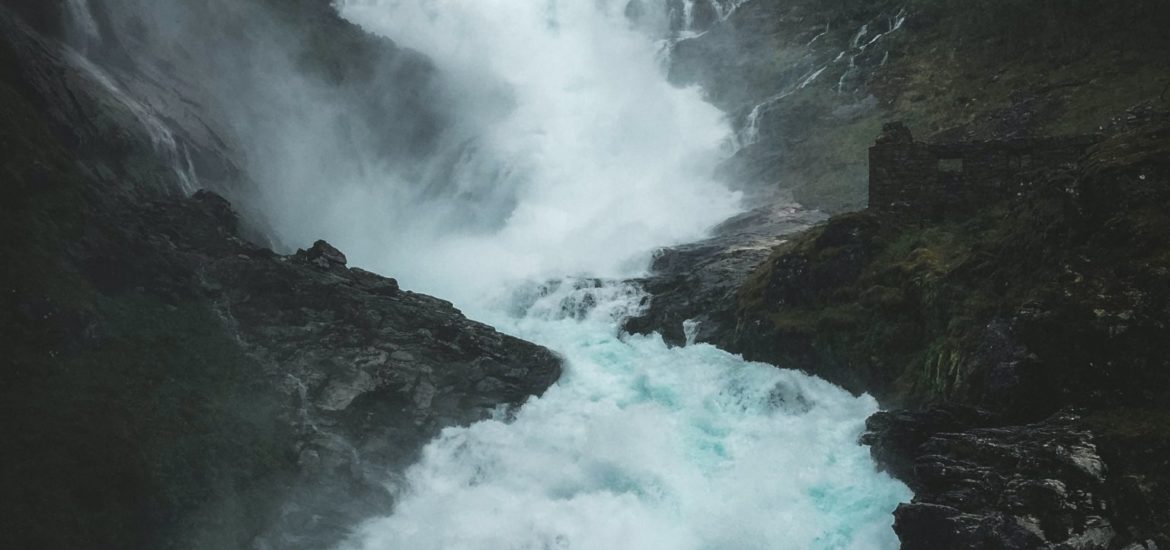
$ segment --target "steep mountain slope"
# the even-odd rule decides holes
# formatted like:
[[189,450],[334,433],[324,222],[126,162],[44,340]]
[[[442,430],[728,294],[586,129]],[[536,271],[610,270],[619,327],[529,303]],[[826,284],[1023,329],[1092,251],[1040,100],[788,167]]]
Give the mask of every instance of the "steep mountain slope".
[[723,23],[674,47],[672,73],[676,82],[701,84],[714,102],[741,120],[741,149],[726,168],[746,189],[767,194],[783,189],[805,206],[837,212],[865,207],[866,150],[880,132],[882,121],[904,120],[925,140],[1092,133],[1129,108],[1147,101],[1165,101],[1170,80],[1165,71],[1170,41],[1164,29],[1170,10],[1164,2],[1084,0],[1072,2],[1027,2],[1015,0],[960,0],[861,1],[760,0],[745,3]]
[[[965,215],[939,218],[926,211],[842,213],[808,230],[714,242],[708,249],[666,249],[646,285],[653,294],[647,314],[626,324],[634,332],[661,331],[681,345],[684,335],[784,367],[800,368],[904,410],[875,415],[866,438],[880,462],[916,490],[915,502],[899,509],[895,526],[906,548],[1151,548],[1167,545],[1170,528],[1166,495],[1167,396],[1167,272],[1170,106],[1165,60],[1170,58],[1167,5],[1157,2],[987,2],[750,2],[702,35],[677,43],[673,71],[678,82],[701,82],[719,104],[741,114],[740,150],[725,167],[764,203],[779,195],[834,212],[862,209],[866,200],[867,152],[885,122],[903,121],[928,142],[1092,134],[1103,137],[1078,169],[1052,169],[1040,174],[1033,190]],[[768,238],[784,240],[769,255],[743,252]],[[735,286],[735,299],[711,299],[703,312],[691,307],[695,296],[724,296]],[[736,262],[715,284],[710,267]]]
[[[739,291],[739,309],[734,330],[725,324],[721,344],[755,358],[810,371],[858,391],[871,392],[888,405],[917,408],[926,405],[963,406],[983,411],[940,422],[935,413],[874,418],[872,439],[887,461],[919,464],[900,473],[918,490],[917,502],[946,502],[955,511],[990,510],[1023,516],[1049,513],[1052,503],[1008,504],[994,496],[989,504],[974,497],[943,496],[983,474],[973,472],[930,482],[930,468],[943,456],[1000,473],[1021,467],[1025,478],[1049,477],[1040,459],[996,462],[974,450],[981,444],[1021,450],[1054,432],[1069,434],[1083,447],[1095,445],[1107,468],[1090,490],[1111,524],[1104,548],[1152,539],[1164,545],[1170,524],[1164,495],[1166,428],[1170,387],[1167,341],[1170,240],[1170,129],[1166,112],[1146,109],[1121,116],[1110,137],[1092,150],[1082,169],[1047,172],[1034,191],[958,220],[869,212],[838,216],[780,246]],[[963,521],[945,515],[907,513],[902,516],[904,542],[951,545],[936,535]],[[993,443],[972,428],[1003,427],[1016,438],[1014,443]],[[965,432],[979,444],[973,446],[931,439],[936,432]],[[1054,425],[1017,425],[1042,419],[1066,411]],[[1049,527],[1041,540],[1059,542],[1052,533],[1073,533]],[[1084,528],[1092,523],[1083,517],[1061,523]]]
[[[203,184],[242,194],[251,185],[230,146],[218,140],[197,106],[176,112],[161,107],[190,100],[163,84],[149,100],[125,90],[141,90],[61,45],[59,28],[39,33],[8,8],[0,7],[0,130],[2,186],[0,206],[3,305],[0,324],[7,345],[0,370],[4,455],[0,520],[5,546],[25,548],[155,548],[324,547],[339,539],[352,524],[393,504],[386,484],[443,427],[473,422],[542,392],[559,378],[560,360],[549,351],[468,320],[448,302],[398,289],[396,281],[347,267],[344,255],[323,242],[287,257],[245,239],[257,236],[218,195],[203,190],[188,197],[192,162]],[[57,15],[31,4],[23,6],[24,16]],[[117,72],[149,80],[126,65]]]

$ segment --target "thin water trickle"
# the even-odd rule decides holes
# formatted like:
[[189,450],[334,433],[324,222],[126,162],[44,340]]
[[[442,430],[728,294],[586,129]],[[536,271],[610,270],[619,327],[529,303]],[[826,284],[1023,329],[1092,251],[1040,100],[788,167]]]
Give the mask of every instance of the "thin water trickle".
[[132,114],[149,137],[154,148],[170,166],[179,187],[179,191],[187,195],[195,193],[200,186],[189,151],[186,146],[178,141],[169,126],[157,115],[153,109],[124,91],[105,70],[77,52],[69,52],[70,61],[90,78],[101,86],[126,109]]
[[67,0],[66,5],[69,21],[76,32],[81,36],[75,38],[86,40],[100,39],[100,31],[91,11],[88,0]]

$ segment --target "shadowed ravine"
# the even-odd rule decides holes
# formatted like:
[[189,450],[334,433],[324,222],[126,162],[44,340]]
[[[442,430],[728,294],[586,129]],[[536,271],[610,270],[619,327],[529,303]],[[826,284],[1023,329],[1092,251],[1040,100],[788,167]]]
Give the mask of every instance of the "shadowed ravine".
[[1163,1],[839,0],[0,0],[0,416],[0,547],[153,550],[459,550],[1013,549],[1152,550],[1170,545],[1170,154],[1170,6]]
[[[566,357],[565,373],[557,385],[510,416],[444,432],[408,471],[392,516],[365,523],[343,548],[894,548],[890,512],[910,495],[903,485],[878,472],[858,438],[877,404],[869,397],[856,398],[816,378],[745,361],[707,345],[668,348],[658,336],[619,338],[621,320],[637,312],[645,299],[636,286],[609,280],[642,275],[652,248],[686,241],[732,212],[730,196],[712,174],[733,132],[696,89],[678,89],[668,84],[652,22],[632,26],[623,13],[625,2],[487,5],[486,3],[343,2],[341,13],[352,21],[423,53],[458,81],[456,104],[480,105],[483,91],[500,85],[514,105],[492,127],[491,147],[470,162],[509,167],[502,186],[487,193],[515,192],[516,208],[495,233],[437,237],[425,257],[397,260],[397,273],[420,272],[412,282],[455,302],[504,331],[549,347]],[[357,255],[378,266],[383,260],[372,253]],[[582,274],[607,280],[560,277]]]

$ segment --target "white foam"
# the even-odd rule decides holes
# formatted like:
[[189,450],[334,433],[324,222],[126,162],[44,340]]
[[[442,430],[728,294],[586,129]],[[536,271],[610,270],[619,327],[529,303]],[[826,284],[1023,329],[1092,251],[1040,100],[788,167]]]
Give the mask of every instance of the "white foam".
[[655,247],[697,238],[708,228],[738,210],[738,196],[711,178],[732,130],[723,113],[703,100],[700,89],[672,87],[658,61],[656,37],[625,19],[625,1],[553,2],[426,0],[344,0],[337,5],[346,18],[430,57],[446,80],[449,100],[478,145],[464,162],[478,168],[454,173],[454,185],[490,205],[510,205],[499,226],[489,231],[458,233],[426,225],[434,214],[423,208],[396,209],[396,223],[413,238],[385,240],[369,224],[385,224],[386,217],[367,214],[372,203],[369,190],[344,202],[349,221],[378,239],[342,244],[360,262],[400,275],[407,285],[458,299],[499,287],[501,282],[572,274],[619,276],[635,274],[644,267],[647,253]]
[[893,548],[897,544],[891,529],[893,507],[909,496],[904,486],[875,471],[867,450],[856,443],[866,417],[877,408],[872,398],[856,398],[822,380],[742,360],[705,344],[669,349],[658,336],[618,338],[618,322],[645,302],[640,289],[595,278],[571,278],[540,284],[550,276],[620,277],[642,272],[654,247],[693,239],[737,210],[737,197],[711,176],[732,133],[724,115],[704,101],[699,90],[671,87],[663,71],[655,35],[624,18],[625,0],[555,1],[491,0],[343,0],[337,4],[345,18],[429,56],[443,80],[441,103],[450,107],[466,140],[434,161],[457,159],[450,184],[464,196],[478,197],[484,205],[476,213],[499,217],[497,225],[452,228],[444,197],[430,204],[412,199],[411,184],[372,170],[366,185],[343,186],[308,224],[327,228],[354,261],[400,277],[407,286],[449,297],[478,319],[558,351],[566,358],[566,375],[541,398],[531,400],[514,415],[444,432],[408,472],[391,515],[365,523],[343,547],[349,549],[610,549]]
[[[856,443],[866,417],[877,409],[871,397],[854,397],[824,381],[795,372],[747,362],[705,344],[670,349],[657,337],[616,338],[615,320],[639,301],[638,293],[621,285],[567,282],[543,289],[538,300],[520,300],[529,309],[522,319],[494,319],[498,325],[565,353],[569,368],[562,380],[541,398],[529,401],[510,422],[498,419],[444,432],[407,475],[408,483],[392,516],[367,522],[342,547],[346,549],[497,549],[501,548],[631,550],[897,548],[891,527],[893,507],[910,496],[903,485],[875,471],[867,449]],[[598,305],[583,316],[581,303]]]

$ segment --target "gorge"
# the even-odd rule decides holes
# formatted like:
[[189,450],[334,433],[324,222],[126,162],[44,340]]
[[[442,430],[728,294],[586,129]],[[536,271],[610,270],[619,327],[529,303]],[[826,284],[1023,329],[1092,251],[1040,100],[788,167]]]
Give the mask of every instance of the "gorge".
[[[1065,7],[1014,2],[745,0],[491,0],[5,0],[0,6],[3,173],[4,333],[10,345],[3,370],[5,458],[0,533],[12,548],[665,548],[1156,548],[1170,545],[1167,298],[1170,124],[1160,61],[1170,50],[1165,6],[1142,1],[1106,12],[1092,0]],[[893,121],[903,121],[935,151],[964,150],[953,144],[1090,135],[1079,161],[1037,168],[1026,186],[953,215],[866,207],[868,150]],[[912,184],[909,167],[882,189]]]

